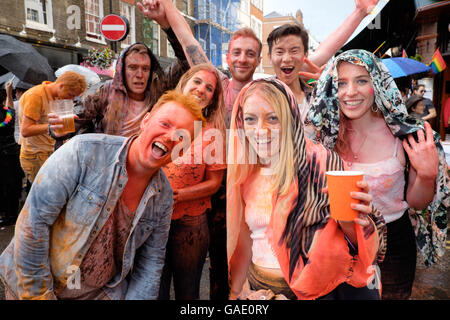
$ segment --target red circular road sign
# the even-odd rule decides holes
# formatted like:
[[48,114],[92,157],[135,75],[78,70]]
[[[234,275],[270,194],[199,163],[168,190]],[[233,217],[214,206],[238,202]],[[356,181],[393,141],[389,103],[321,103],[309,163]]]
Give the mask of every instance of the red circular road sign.
[[102,35],[107,39],[111,41],[120,41],[124,39],[128,35],[129,29],[129,25],[128,21],[126,17],[113,14],[111,14],[104,17],[101,22],[100,27]]

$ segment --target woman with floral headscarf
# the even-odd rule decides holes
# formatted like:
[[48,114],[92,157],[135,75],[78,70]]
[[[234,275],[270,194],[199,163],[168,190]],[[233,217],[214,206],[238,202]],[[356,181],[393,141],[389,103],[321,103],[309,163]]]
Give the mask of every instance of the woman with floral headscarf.
[[[351,169],[365,172],[365,179],[369,184],[375,207],[380,210],[387,224],[387,248],[385,260],[381,265],[381,280],[383,288],[383,299],[406,299],[410,296],[414,277],[416,262],[416,241],[425,258],[425,263],[429,265],[445,252],[445,243],[447,223],[447,214],[443,200],[448,197],[444,154],[437,135],[428,123],[408,116],[401,94],[387,69],[377,57],[371,53],[363,50],[350,50],[339,55],[334,61],[330,62],[317,83],[309,115],[312,122],[321,132],[321,140],[326,147],[337,152]],[[416,238],[409,217],[415,222]],[[410,207],[420,211],[408,210]]]
[[244,289],[248,287],[259,294],[282,295],[290,299],[375,299],[379,297],[378,290],[370,290],[370,285],[376,276],[373,265],[381,258],[384,245],[384,223],[379,213],[372,208],[366,182],[359,182],[362,192],[354,193],[353,197],[362,202],[354,207],[360,214],[359,218],[347,223],[330,219],[328,195],[325,190],[326,186],[325,171],[344,169],[340,156],[305,137],[296,99],[288,87],[277,79],[261,79],[252,82],[242,89],[234,105],[229,137],[227,183],[227,244],[231,298],[260,298],[254,291],[251,295]]

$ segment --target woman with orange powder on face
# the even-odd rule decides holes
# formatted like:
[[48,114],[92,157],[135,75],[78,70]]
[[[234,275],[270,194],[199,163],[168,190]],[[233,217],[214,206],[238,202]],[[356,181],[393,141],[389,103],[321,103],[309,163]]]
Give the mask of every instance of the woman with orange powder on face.
[[200,280],[209,244],[209,234],[207,220],[207,215],[211,207],[211,196],[219,189],[223,176],[223,172],[226,167],[224,151],[225,138],[224,113],[221,82],[218,74],[214,67],[208,64],[202,64],[193,67],[184,74],[175,89],[185,94],[193,95],[197,100],[207,121],[207,125],[193,142],[188,150],[183,150],[183,156],[163,168],[171,184],[174,194],[174,208],[167,247],[165,264],[162,275],[159,299],[169,300],[171,277],[174,281],[175,300],[191,300],[199,298],[199,292]]
[[373,283],[377,275],[373,267],[382,257],[384,249],[384,223],[379,214],[371,205],[371,197],[367,192],[367,183],[362,181],[357,184],[362,190],[351,195],[362,203],[351,206],[361,214],[352,222],[337,221],[330,218],[329,203],[326,185],[325,171],[343,170],[343,163],[337,154],[310,140],[305,135],[297,102],[294,95],[284,83],[275,79],[261,79],[252,82],[242,90],[234,106],[228,150],[227,187],[227,241],[230,287],[230,299],[268,299],[273,298],[304,299],[379,299],[379,290],[370,288],[368,284]]

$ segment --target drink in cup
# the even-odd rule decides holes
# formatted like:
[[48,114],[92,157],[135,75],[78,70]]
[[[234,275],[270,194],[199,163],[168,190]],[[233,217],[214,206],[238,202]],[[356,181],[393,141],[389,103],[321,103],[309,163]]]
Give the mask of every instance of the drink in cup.
[[330,205],[330,212],[331,218],[343,221],[352,221],[356,218],[358,218],[358,211],[351,208],[351,203],[359,204],[359,200],[353,199],[350,194],[353,191],[357,192],[362,190],[357,187],[356,183],[363,180],[363,172],[359,171],[327,171],[326,173],[328,186],[328,190]]
[[55,132],[60,135],[75,132],[74,113],[74,105],[72,100],[55,100],[50,102],[50,112],[57,114],[61,118],[63,127],[62,129],[56,129]]

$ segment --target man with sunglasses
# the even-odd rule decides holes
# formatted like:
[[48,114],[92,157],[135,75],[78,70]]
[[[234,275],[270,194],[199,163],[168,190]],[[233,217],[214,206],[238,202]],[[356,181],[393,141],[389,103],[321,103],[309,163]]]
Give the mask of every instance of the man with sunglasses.
[[423,97],[426,91],[425,87],[423,84],[419,84],[415,86],[414,85],[413,92],[414,94],[419,96],[423,98],[423,102],[425,106],[425,110],[424,115],[421,120],[425,120],[429,122],[433,125],[434,120],[431,119],[435,119],[437,114],[433,104],[431,100],[427,98]]

